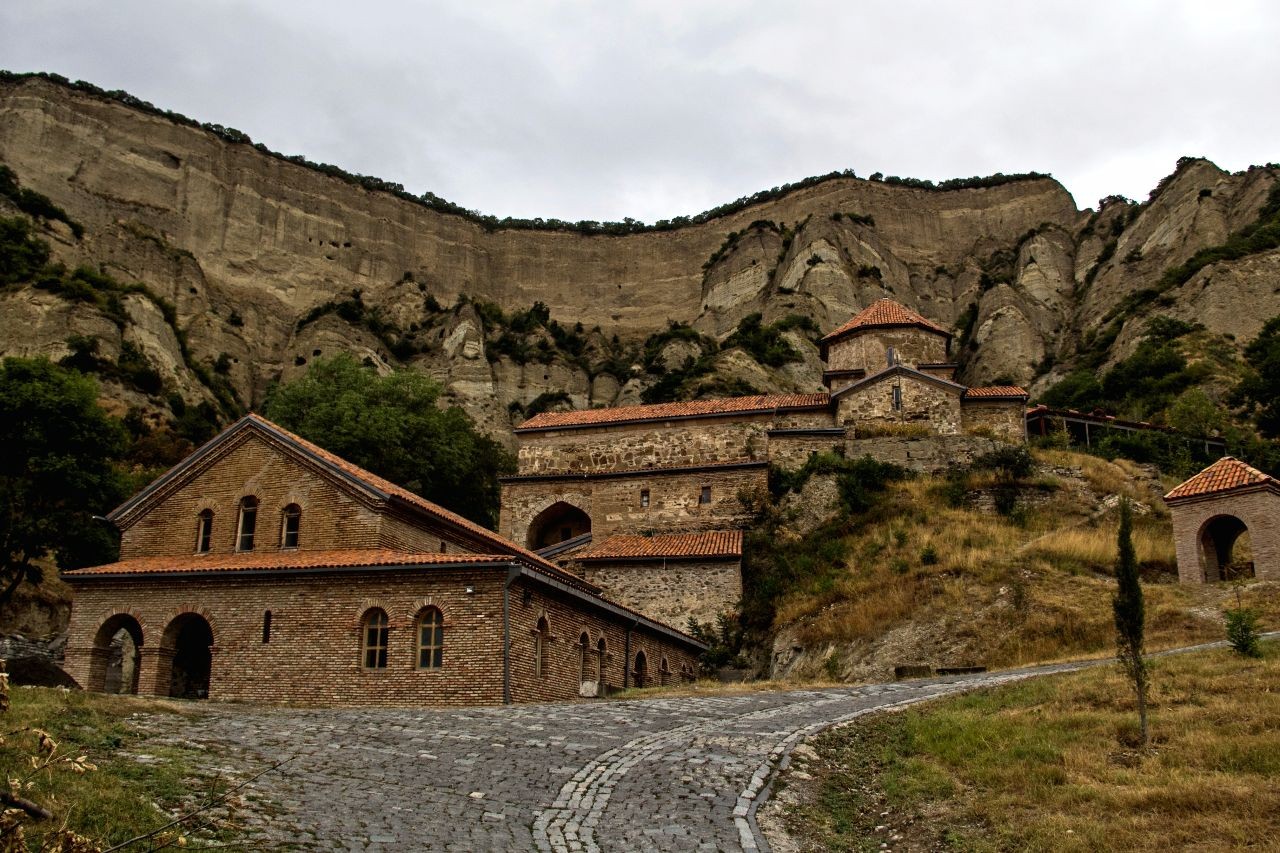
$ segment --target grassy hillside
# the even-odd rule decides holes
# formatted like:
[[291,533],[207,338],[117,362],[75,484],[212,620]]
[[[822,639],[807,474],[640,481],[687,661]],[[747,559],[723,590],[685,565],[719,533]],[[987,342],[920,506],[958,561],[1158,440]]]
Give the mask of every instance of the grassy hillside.
[[[1034,468],[1021,476],[984,468],[946,477],[918,477],[891,483],[865,513],[838,516],[813,535],[803,537],[769,533],[755,537],[765,550],[748,556],[748,581],[782,577],[766,617],[761,602],[748,599],[747,614],[761,620],[760,630],[774,635],[774,676],[807,679],[871,680],[889,678],[898,664],[1004,666],[1113,652],[1112,608],[1118,495],[1127,497],[1138,507],[1134,537],[1148,595],[1148,639],[1152,649],[1222,638],[1222,609],[1234,605],[1235,591],[1226,585],[1178,586],[1170,520],[1159,495],[1173,483],[1154,479],[1151,468],[1062,450],[1036,450]],[[1280,605],[1272,583],[1253,583],[1241,590],[1244,601],[1259,610],[1267,627],[1280,625]]]
[[1223,649],[1155,660],[1153,676],[1152,748],[1145,753],[1135,749],[1132,693],[1115,667],[1106,666],[1067,676],[1037,679],[876,717],[826,733],[802,750],[765,817],[782,822],[801,850],[843,851],[876,850],[887,841],[895,850],[1056,851],[1211,849],[1273,849],[1280,809],[1280,792],[1274,784],[1280,761],[1280,650],[1269,642],[1261,660],[1248,660]]

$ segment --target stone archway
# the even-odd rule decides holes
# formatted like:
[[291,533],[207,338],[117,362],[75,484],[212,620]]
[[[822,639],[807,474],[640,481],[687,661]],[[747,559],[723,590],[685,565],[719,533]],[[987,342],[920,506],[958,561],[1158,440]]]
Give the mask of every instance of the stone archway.
[[132,614],[114,614],[102,624],[95,635],[92,648],[94,661],[91,667],[89,690],[117,694],[137,694],[140,672],[140,651],[143,644],[143,632],[139,621]]
[[646,687],[648,674],[647,665],[647,656],[644,650],[640,650],[635,655],[633,672],[634,678],[634,687],[639,688]]
[[590,516],[582,509],[564,501],[557,501],[543,510],[531,520],[528,530],[527,545],[533,550],[541,549],[590,532],[592,527]]
[[1235,515],[1224,514],[1212,517],[1203,524],[1197,536],[1205,582],[1212,582],[1255,577],[1248,526]]
[[163,646],[171,655],[167,695],[177,698],[198,699],[208,698],[211,678],[213,635],[212,629],[208,621],[198,613],[188,612],[175,617],[166,628],[163,637]]

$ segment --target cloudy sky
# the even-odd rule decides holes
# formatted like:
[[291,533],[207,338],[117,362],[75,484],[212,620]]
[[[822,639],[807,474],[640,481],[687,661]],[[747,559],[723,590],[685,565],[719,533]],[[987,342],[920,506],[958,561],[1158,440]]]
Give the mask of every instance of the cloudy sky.
[[933,179],[1031,170],[1052,172],[1084,207],[1113,192],[1142,199],[1181,155],[1203,155],[1231,170],[1280,159],[1280,4],[1265,0],[1105,0],[758,2],[751,0],[481,2],[270,0],[112,0],[13,0],[0,5],[0,67],[15,71],[46,70],[127,92],[194,118],[234,126],[274,149],[382,177],[499,216],[653,220],[697,211],[784,182],[843,168]]

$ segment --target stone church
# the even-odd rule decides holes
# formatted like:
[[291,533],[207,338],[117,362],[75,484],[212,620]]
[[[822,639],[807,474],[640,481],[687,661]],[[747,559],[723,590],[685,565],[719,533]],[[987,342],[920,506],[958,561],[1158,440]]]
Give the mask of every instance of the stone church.
[[[950,331],[892,300],[881,298],[819,341],[825,392],[769,395],[539,414],[518,426],[518,473],[502,480],[500,533],[600,586],[615,599],[677,625],[691,617],[706,623],[735,608],[741,596],[742,529],[749,521],[738,493],[766,488],[769,467],[797,468],[815,452],[838,451],[853,457],[876,451],[864,441],[879,436],[907,436],[931,444],[977,436],[1012,442],[1025,441],[1026,390],[1013,386],[970,388],[956,382]],[[963,440],[950,445],[963,452]]]

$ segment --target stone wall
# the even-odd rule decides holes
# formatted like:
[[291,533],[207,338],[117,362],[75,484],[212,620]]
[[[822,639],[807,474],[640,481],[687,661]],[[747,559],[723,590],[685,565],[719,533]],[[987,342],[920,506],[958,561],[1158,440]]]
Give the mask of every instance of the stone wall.
[[967,465],[974,457],[991,452],[1003,445],[999,441],[986,437],[967,435],[947,435],[918,438],[889,436],[847,440],[844,444],[845,455],[849,458],[859,458],[867,454],[880,461],[897,464],[922,473],[939,473],[951,467]]
[[[209,695],[213,699],[329,706],[493,705],[502,702],[502,590],[506,570],[475,569],[465,571],[367,572],[329,576],[193,578],[82,582],[77,587],[66,657],[66,670],[87,689],[101,689],[109,651],[94,641],[100,627],[115,614],[130,613],[141,626],[139,693],[168,695],[174,650],[164,631],[180,615],[197,612],[211,625],[214,640]],[[579,694],[579,655],[570,642],[549,642],[543,676],[533,675],[533,633],[539,615],[547,614],[554,635],[562,639],[587,631],[593,642],[605,636],[611,654],[604,673],[609,684],[622,685],[627,626],[631,623],[522,579],[510,591],[512,693],[515,701],[569,700]],[[444,657],[440,669],[418,669],[415,618],[428,604],[440,608],[444,618]],[[389,616],[388,667],[366,670],[361,664],[361,617],[370,607],[382,607]],[[648,648],[655,671],[661,655],[679,665],[697,664],[691,649],[638,627],[632,633],[631,648]],[[269,642],[262,641],[265,611],[272,612]]]
[[[661,530],[694,530],[734,528],[744,525],[750,518],[738,499],[739,492],[767,487],[767,468],[762,464],[750,467],[721,469],[710,468],[699,471],[644,471],[620,476],[508,480],[502,484],[500,534],[518,543],[528,543],[531,523],[543,510],[558,502],[565,502],[586,512],[591,519],[593,540],[599,542],[616,533],[631,533]],[[702,504],[700,498],[703,486],[711,487],[710,503]],[[649,506],[642,506],[641,491],[649,490]]]
[[1012,442],[1024,442],[1026,438],[1026,408],[1025,401],[1019,400],[963,400],[961,407],[962,427],[964,432],[972,434],[986,435]]
[[1170,503],[1180,583],[1212,582],[1220,579],[1217,555],[1206,551],[1202,540],[1207,524],[1222,516],[1233,516],[1247,527],[1251,545],[1255,576],[1260,579],[1280,580],[1280,495],[1267,490],[1220,494]]
[[[918,425],[926,427],[934,433],[946,435],[960,433],[961,418],[959,391],[907,376],[895,375],[871,382],[840,396],[837,401],[837,420],[840,425],[857,427],[885,425]],[[901,387],[901,407],[895,410],[893,391],[895,386]]]
[[940,363],[949,361],[946,336],[916,327],[898,328],[875,328],[856,333],[834,342],[828,347],[827,370],[864,369],[869,376],[889,367],[887,349],[893,346],[897,362],[912,367],[924,363]]
[[713,625],[720,614],[737,611],[742,594],[741,562],[736,559],[731,561],[656,561],[648,562],[626,561],[609,562],[597,561],[582,562],[580,566],[586,580],[601,587],[604,596],[673,626],[684,628],[690,618]]
[[815,435],[793,434],[791,435],[774,435],[769,437],[768,452],[770,464],[789,470],[799,468],[815,453],[830,452],[843,445],[845,439],[844,435]]
[[519,474],[539,474],[625,470],[655,466],[665,467],[686,466],[764,458],[767,442],[764,433],[771,428],[833,426],[833,420],[829,410],[747,414],[724,417],[613,425],[581,429],[526,433],[519,434],[518,469]]

